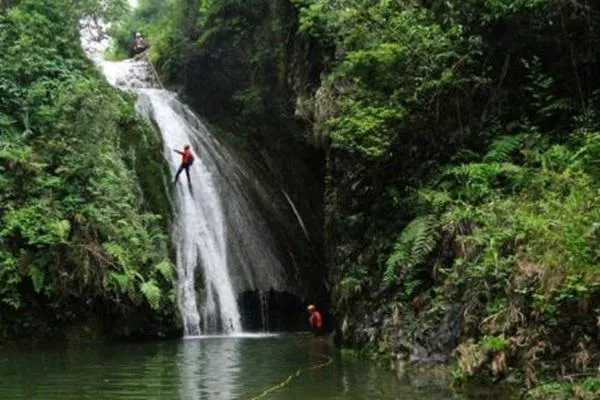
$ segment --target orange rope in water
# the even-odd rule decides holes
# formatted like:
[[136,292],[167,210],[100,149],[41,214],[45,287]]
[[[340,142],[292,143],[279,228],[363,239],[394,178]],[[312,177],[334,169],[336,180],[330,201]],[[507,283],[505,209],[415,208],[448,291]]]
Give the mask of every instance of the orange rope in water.
[[315,370],[327,367],[333,362],[333,358],[326,355],[327,361],[311,367],[304,369],[299,369],[294,373],[290,375],[284,380],[277,384],[270,387],[261,393],[261,394],[251,398],[248,400],[258,400],[264,398],[273,392],[281,389],[288,385],[293,379],[299,377],[303,372]]

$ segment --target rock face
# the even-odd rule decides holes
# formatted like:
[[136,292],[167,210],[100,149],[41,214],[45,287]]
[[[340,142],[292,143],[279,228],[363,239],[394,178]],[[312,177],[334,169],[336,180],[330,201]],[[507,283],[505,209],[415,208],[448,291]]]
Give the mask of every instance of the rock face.
[[461,328],[461,306],[452,304],[446,312],[441,322],[430,335],[415,338],[412,345],[409,361],[413,362],[438,363],[444,363],[448,361],[452,351],[459,343]]
[[373,301],[363,304],[368,306],[363,313],[358,313],[351,317],[347,315],[343,318],[338,333],[338,341],[347,346],[369,350],[373,354],[389,358],[394,363],[401,362],[403,366],[419,364],[439,364],[451,361],[453,351],[459,343],[462,319],[462,308],[458,305],[453,305],[448,308],[440,321],[422,321],[422,327],[416,327],[410,317],[404,316],[400,310],[389,301]]
[[[211,124],[211,130],[235,155],[252,181],[245,195],[263,211],[260,218],[277,239],[274,245],[281,256],[287,274],[293,277],[297,287],[271,295],[258,284],[246,290],[241,296],[248,299],[248,306],[260,312],[261,299],[279,298],[286,299],[291,292],[297,295],[295,301],[284,301],[290,314],[305,324],[305,308],[307,303],[315,303],[322,311],[329,312],[329,291],[327,286],[323,242],[325,154],[323,149],[307,143],[306,137],[311,133],[311,122],[296,115],[296,99],[318,80],[318,64],[320,57],[311,55],[310,44],[296,35],[297,19],[295,7],[288,0],[270,0],[248,10],[247,4],[225,5],[223,12],[233,19],[237,17],[245,28],[244,32],[230,25],[228,20],[208,20],[202,30],[211,33],[203,36],[201,43],[193,36],[185,51],[180,54],[181,67],[174,75],[164,74],[169,85],[178,87],[181,96],[203,120]],[[275,324],[257,320],[244,322],[256,327]],[[306,328],[288,320],[290,329]],[[277,314],[283,315],[282,310],[275,311],[277,303],[270,308]],[[242,253],[232,258],[245,257]],[[265,206],[265,200],[272,203]],[[160,69],[160,59],[156,65]]]
[[[222,11],[227,18],[204,21],[203,31],[208,32],[199,42],[195,36],[179,60],[182,68],[168,78],[170,84],[178,86],[183,97],[203,118],[221,129],[222,140],[232,142],[253,173],[288,195],[304,225],[292,217],[287,225],[277,225],[282,238],[279,245],[303,288],[303,298],[290,301],[285,293],[273,294],[251,291],[243,293],[245,307],[254,310],[245,314],[260,315],[265,298],[278,298],[277,303],[287,303],[287,312],[302,321],[302,301],[315,302],[327,315],[326,319],[336,330],[339,343],[351,347],[371,347],[381,354],[400,354],[402,359],[418,362],[441,362],[447,360],[456,344],[460,328],[460,308],[449,307],[446,316],[433,322],[434,326],[416,335],[403,316],[407,310],[396,310],[393,293],[384,293],[379,286],[381,257],[389,253],[391,242],[405,222],[402,215],[389,215],[392,200],[384,195],[387,173],[384,166],[370,164],[331,145],[327,125],[328,120],[337,113],[335,96],[345,88],[321,82],[332,60],[343,57],[333,49],[324,49],[298,31],[298,13],[291,1],[285,0],[269,0],[250,10],[243,5],[229,6]],[[278,322],[260,317],[243,323],[260,329]],[[349,275],[356,275],[359,282],[343,281]],[[228,25],[234,18],[244,29]],[[277,207],[291,207],[283,203]]]

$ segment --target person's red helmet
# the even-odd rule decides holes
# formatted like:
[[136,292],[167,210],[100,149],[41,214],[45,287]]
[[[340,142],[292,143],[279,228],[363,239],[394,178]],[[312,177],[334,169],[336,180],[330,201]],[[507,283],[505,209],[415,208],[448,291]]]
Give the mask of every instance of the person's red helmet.
[[190,149],[190,145],[188,144],[184,146],[184,150],[189,150]]

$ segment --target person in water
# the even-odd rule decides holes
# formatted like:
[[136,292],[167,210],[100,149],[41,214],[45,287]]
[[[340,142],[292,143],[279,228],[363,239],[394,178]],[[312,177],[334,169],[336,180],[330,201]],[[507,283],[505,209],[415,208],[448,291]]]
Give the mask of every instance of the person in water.
[[181,155],[182,155],[182,159],[181,164],[177,172],[174,180],[174,184],[176,184],[178,180],[179,176],[184,169],[188,180],[188,185],[192,186],[190,178],[189,169],[192,165],[194,161],[194,156],[191,150],[190,145],[185,145],[183,151],[175,150],[174,151]]
[[138,31],[135,36],[133,47],[134,53],[138,54],[146,50],[147,46],[147,45],[141,34]]
[[320,335],[324,334],[323,318],[320,312],[316,308],[313,304],[312,304],[307,307],[307,310],[310,315],[308,321],[311,332],[315,335]]

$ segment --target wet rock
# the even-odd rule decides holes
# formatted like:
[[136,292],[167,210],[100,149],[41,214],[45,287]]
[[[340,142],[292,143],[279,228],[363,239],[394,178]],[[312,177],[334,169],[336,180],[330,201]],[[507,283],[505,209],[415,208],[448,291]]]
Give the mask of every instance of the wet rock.
[[412,351],[410,355],[409,361],[412,363],[446,363],[448,360],[448,356],[443,353],[432,351],[419,343],[415,342],[412,346]]
[[410,357],[410,361],[414,363],[445,363],[449,361],[452,352],[459,343],[461,322],[462,319],[461,306],[457,304],[449,306],[441,323],[431,334],[415,338],[412,344]]

